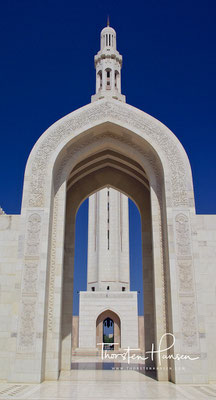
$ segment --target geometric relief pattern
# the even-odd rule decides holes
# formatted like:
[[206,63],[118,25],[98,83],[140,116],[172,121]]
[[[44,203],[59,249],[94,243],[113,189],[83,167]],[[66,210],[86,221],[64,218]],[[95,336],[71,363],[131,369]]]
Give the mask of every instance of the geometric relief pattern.
[[27,348],[29,352],[34,350],[35,328],[35,322],[36,306],[37,298],[31,299],[27,298],[23,298],[22,303],[22,307],[20,321],[20,325],[21,325],[19,334],[18,349],[19,352],[26,351]]
[[188,216],[183,213],[179,213],[175,218],[176,234],[176,245],[179,291],[182,330],[183,350],[190,352],[197,350],[198,341],[197,332],[196,312],[194,291],[193,268],[192,252],[190,232],[189,221]]
[[41,230],[41,217],[39,214],[34,212],[27,218],[26,237],[26,247],[24,261],[23,275],[21,293],[21,311],[19,324],[18,341],[18,352],[32,352],[35,348],[35,340],[36,334],[35,330],[36,326],[36,310],[38,294],[38,276],[39,254],[39,250]]
[[195,304],[193,300],[189,302],[181,302],[181,310],[182,328],[183,342],[184,348],[190,349],[192,350],[197,343],[197,330],[196,326],[195,309]]
[[38,255],[39,251],[40,234],[41,222],[41,218],[39,214],[35,213],[28,218],[28,222],[27,239],[26,244],[27,242],[26,255],[33,256]]
[[58,202],[58,193],[57,193],[54,200],[53,220],[52,231],[51,255],[50,263],[49,284],[49,289],[48,310],[48,331],[52,333],[53,323],[53,317],[54,297],[55,273],[56,271],[56,238],[57,222]]
[[176,216],[176,226],[177,246],[177,252],[178,256],[184,256],[191,255],[190,238],[190,233],[189,228],[188,217],[185,215],[181,213]]
[[[180,153],[174,140],[167,128],[147,115],[136,111],[134,108],[125,104],[118,104],[113,101],[108,101],[101,103],[95,103],[83,110],[75,113],[68,116],[66,121],[62,121],[58,124],[47,131],[35,155],[32,166],[31,173],[29,207],[43,207],[44,203],[45,183],[45,179],[48,162],[53,153],[59,144],[65,140],[73,132],[79,129],[85,129],[85,125],[96,124],[100,120],[104,118],[107,120],[113,120],[117,123],[123,124],[127,123],[131,130],[137,129],[144,133],[149,138],[149,142],[158,146],[165,155],[170,170],[171,182],[172,198],[174,206],[188,205],[187,189],[186,184],[186,175],[185,166],[181,158]],[[121,141],[129,140],[130,135],[121,135]],[[75,143],[73,147],[75,152],[79,150],[80,144]],[[131,140],[131,147],[137,148],[140,147]],[[85,147],[85,141],[80,146]],[[91,135],[91,140],[95,139]]]
[[189,294],[193,293],[193,284],[192,265],[192,260],[178,260],[179,278],[179,289],[180,293],[186,294],[188,293]]
[[22,294],[36,294],[37,292],[37,284],[38,274],[37,267],[38,267],[37,263],[29,262],[27,263],[25,263],[24,271],[23,284],[22,290]]

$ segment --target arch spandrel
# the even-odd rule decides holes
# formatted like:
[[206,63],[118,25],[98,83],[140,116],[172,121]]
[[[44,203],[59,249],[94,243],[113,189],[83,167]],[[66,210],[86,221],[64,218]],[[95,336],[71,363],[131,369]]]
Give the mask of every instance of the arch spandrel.
[[25,175],[24,198],[23,207],[43,207],[45,203],[46,192],[45,187],[52,178],[52,172],[55,163],[63,149],[67,153],[69,145],[73,145],[73,153],[79,152],[82,148],[97,142],[97,135],[95,132],[100,131],[100,137],[104,131],[104,124],[110,124],[110,129],[112,132],[113,126],[118,126],[118,137],[121,143],[126,144],[139,151],[143,150],[144,144],[142,141],[143,138],[153,151],[149,155],[151,158],[154,151],[163,165],[165,184],[171,188],[172,196],[172,205],[175,207],[193,207],[193,189],[190,165],[186,154],[182,146],[174,134],[165,126],[154,118],[143,112],[127,104],[118,102],[115,100],[100,100],[102,101],[92,103],[73,112],[55,123],[41,136],[31,152],[27,165]]

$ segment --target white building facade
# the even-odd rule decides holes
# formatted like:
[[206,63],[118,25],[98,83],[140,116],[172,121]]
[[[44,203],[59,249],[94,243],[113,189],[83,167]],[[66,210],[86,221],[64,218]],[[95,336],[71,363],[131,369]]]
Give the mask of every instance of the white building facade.
[[[132,199],[140,210],[142,234],[144,320],[144,350],[149,351],[152,342],[159,350],[161,337],[164,337],[163,347],[165,356],[160,363],[156,356],[155,363],[158,380],[170,380],[176,383],[205,383],[216,381],[216,352],[215,343],[216,321],[216,216],[196,215],[191,169],[187,154],[176,136],[163,124],[149,115],[127,104],[120,89],[121,57],[116,49],[116,35],[112,28],[106,27],[102,34],[101,50],[95,58],[97,87],[91,103],[75,111],[53,124],[38,140],[32,150],[26,165],[21,215],[0,214],[0,254],[1,288],[0,321],[0,379],[12,382],[40,382],[46,379],[58,380],[61,370],[70,370],[71,364],[74,248],[76,212],[83,200],[92,195],[95,203],[95,193],[101,191],[106,198],[108,188],[113,189]],[[95,324],[90,347],[95,347],[97,340],[97,317],[99,334],[102,320],[99,313],[109,311],[116,322],[116,336],[120,335],[120,328],[124,329],[124,320],[131,318],[130,328],[134,329],[137,303],[136,293],[130,292],[128,273],[128,260],[127,251],[120,253],[121,237],[119,229],[112,234],[117,234],[115,261],[111,262],[97,251],[98,260],[94,260],[95,252],[89,252],[88,291],[81,297],[80,306],[82,310],[91,304],[91,295],[93,304]],[[107,236],[90,237],[89,246],[94,247],[102,239],[101,246],[107,247]],[[135,307],[130,316],[121,308],[125,299]],[[136,336],[135,330],[119,344],[125,347],[125,342]],[[167,332],[175,336],[175,343],[172,347]],[[178,359],[178,353],[197,360]],[[108,230],[106,217],[100,229]],[[90,344],[81,342],[83,347]],[[120,206],[117,199],[116,208]],[[127,228],[121,234],[126,234]]]

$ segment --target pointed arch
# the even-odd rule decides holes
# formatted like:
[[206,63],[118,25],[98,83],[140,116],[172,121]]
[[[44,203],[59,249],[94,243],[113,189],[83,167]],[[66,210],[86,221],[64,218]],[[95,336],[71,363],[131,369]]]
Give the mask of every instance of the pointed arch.
[[101,344],[99,343],[103,343],[103,323],[105,319],[109,318],[113,321],[114,325],[114,350],[121,348],[121,320],[118,314],[114,311],[113,312],[110,308],[105,310],[99,314],[96,320],[96,345],[99,350],[101,350]]

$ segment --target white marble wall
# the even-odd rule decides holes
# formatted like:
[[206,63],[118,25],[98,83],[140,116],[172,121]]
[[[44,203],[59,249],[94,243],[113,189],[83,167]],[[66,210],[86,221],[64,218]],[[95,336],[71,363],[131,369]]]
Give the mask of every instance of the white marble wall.
[[114,312],[119,316],[121,324],[121,348],[126,348],[129,346],[132,348],[139,348],[138,337],[138,324],[137,301],[137,292],[92,292],[94,293],[86,292],[80,292],[79,325],[79,348],[85,348],[92,349],[96,348],[96,321],[98,316],[104,311],[108,309]]
[[[195,280],[198,314],[198,325],[201,349],[204,358],[206,357],[209,379],[209,381],[216,381],[216,347],[215,343],[216,331],[216,215],[196,215],[192,220],[192,230],[193,243],[195,254],[194,260],[195,272]],[[206,337],[206,346],[203,345],[203,342]]]
[[16,283],[17,264],[19,257],[18,241],[20,216],[18,215],[1,215],[0,218],[0,379],[7,379],[10,373],[10,360],[12,355],[16,350],[17,322],[19,299],[19,291],[21,283],[22,282]]

